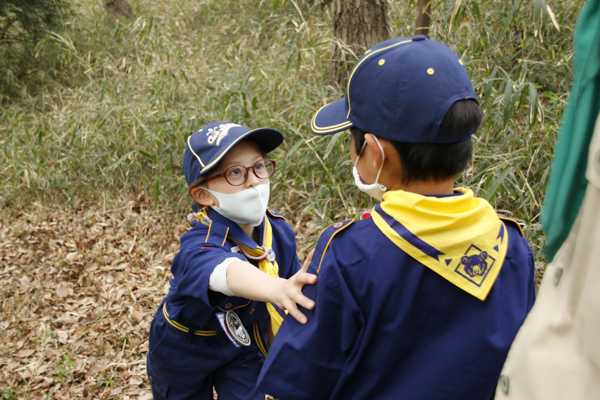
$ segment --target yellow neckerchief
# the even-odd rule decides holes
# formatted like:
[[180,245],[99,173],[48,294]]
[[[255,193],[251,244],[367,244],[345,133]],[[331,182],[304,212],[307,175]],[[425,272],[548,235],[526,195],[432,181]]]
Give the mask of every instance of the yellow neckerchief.
[[[265,249],[272,249],[272,240],[273,242],[272,228],[269,219],[265,217],[263,227],[263,246],[252,249],[238,241],[229,235],[228,238],[239,246],[243,253],[248,257],[259,261],[259,269],[269,275],[279,278],[279,268],[276,260],[268,261],[266,257]],[[283,321],[283,316],[277,311],[279,308],[270,303],[266,303],[267,309],[271,318],[271,328],[274,335],[278,332],[280,326]],[[206,225],[210,225],[211,221],[207,213],[207,207],[205,207],[197,216],[198,221]]]
[[373,208],[372,217],[375,224],[391,241],[416,260],[458,287],[481,300],[485,300],[494,283],[503,264],[508,246],[508,234],[504,225],[488,202],[480,198],[476,198],[471,190],[461,188],[462,195],[443,197],[430,197],[399,190],[387,192],[383,195],[384,201]]

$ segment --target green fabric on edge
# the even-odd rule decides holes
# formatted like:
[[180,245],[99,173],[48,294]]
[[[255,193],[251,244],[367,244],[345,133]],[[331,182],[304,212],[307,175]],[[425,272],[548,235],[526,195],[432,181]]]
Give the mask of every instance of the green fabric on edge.
[[581,206],[587,185],[585,174],[587,164],[589,144],[593,133],[594,126],[600,110],[600,0],[588,0],[580,14],[576,25],[574,37],[573,82],[559,135],[541,216],[541,221],[547,236],[546,249],[546,258],[548,262],[552,260],[569,233]]

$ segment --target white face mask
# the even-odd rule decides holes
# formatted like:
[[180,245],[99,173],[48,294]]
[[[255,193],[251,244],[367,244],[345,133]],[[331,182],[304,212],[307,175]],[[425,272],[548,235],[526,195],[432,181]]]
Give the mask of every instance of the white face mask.
[[250,224],[255,227],[260,225],[263,222],[269,199],[270,187],[270,183],[266,183],[236,193],[228,194],[212,191],[202,186],[202,188],[212,194],[218,200],[220,207],[215,205],[211,206],[213,210],[232,221],[241,224]]
[[354,181],[359,190],[369,195],[379,201],[383,201],[383,194],[388,190],[387,187],[379,183],[378,182],[379,177],[382,170],[385,159],[385,154],[382,147],[379,142],[375,136],[373,136],[382,153],[383,159],[379,170],[377,175],[375,183],[368,185],[362,182],[357,168],[357,164],[366,144],[366,141],[364,142],[360,152],[354,164],[353,169]]

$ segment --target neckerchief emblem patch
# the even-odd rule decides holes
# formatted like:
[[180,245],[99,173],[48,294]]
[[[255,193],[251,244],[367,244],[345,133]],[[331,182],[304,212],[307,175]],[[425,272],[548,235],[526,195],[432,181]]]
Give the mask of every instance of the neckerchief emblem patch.
[[454,270],[459,274],[476,285],[481,287],[481,284],[485,279],[489,271],[493,268],[496,261],[494,257],[485,251],[483,251],[476,246],[472,244],[462,257],[457,268]]

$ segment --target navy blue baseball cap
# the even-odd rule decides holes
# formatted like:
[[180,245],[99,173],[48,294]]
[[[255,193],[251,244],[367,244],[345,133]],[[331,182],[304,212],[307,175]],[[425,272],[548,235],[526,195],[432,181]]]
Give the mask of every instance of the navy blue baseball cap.
[[311,120],[311,131],[317,135],[327,135],[355,127],[379,137],[399,142],[426,143],[451,143],[466,139],[475,133],[475,129],[458,135],[440,126],[447,112],[456,101],[466,99],[477,101],[469,76],[459,57],[445,45],[421,35],[412,38],[396,38],[379,43],[371,49],[357,62],[348,79],[345,98],[330,104],[320,109]]
[[201,176],[213,169],[226,155],[235,145],[245,139],[250,139],[258,145],[266,154],[276,148],[283,142],[284,138],[282,133],[275,129],[269,128],[262,128],[251,130],[243,126],[237,124],[225,122],[213,122],[203,127],[199,130],[188,137],[183,157],[182,168],[188,185],[192,184]]

